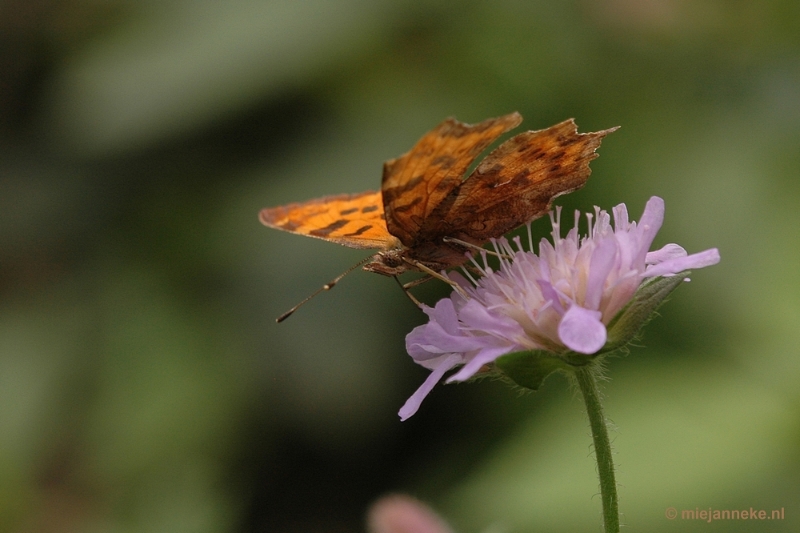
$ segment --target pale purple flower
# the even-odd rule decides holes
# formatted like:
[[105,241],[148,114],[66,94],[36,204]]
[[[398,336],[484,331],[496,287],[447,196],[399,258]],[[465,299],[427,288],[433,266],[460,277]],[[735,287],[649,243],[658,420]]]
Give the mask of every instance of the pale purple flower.
[[690,255],[675,243],[651,252],[650,247],[663,222],[664,202],[660,197],[651,197],[638,224],[629,220],[626,206],[621,204],[612,209],[614,224],[606,211],[595,208],[595,213],[586,215],[589,227],[588,236],[581,238],[578,233],[579,212],[575,217],[575,226],[563,239],[560,234],[560,210],[551,215],[553,244],[543,238],[539,246],[539,254],[524,250],[518,237],[511,245],[505,238],[492,242],[500,258],[500,270],[494,271],[488,266],[484,253],[483,264],[472,261],[481,274],[477,281],[464,269],[469,280],[456,273],[450,275],[468,295],[466,299],[456,291],[436,304],[434,308],[422,307],[430,322],[416,328],[406,338],[407,351],[417,363],[431,370],[431,374],[399,411],[402,421],[413,415],[429,392],[450,369],[462,367],[446,381],[463,381],[473,376],[485,365],[508,353],[531,350],[541,350],[561,354],[571,351],[580,354],[594,355],[606,345],[608,334],[606,326],[632,299],[643,282],[651,278],[672,276],[684,271],[716,264],[720,258],[717,248]]
[[367,526],[369,533],[452,533],[450,527],[432,510],[428,506],[409,496],[401,494],[397,494],[384,497],[374,504],[368,513]]

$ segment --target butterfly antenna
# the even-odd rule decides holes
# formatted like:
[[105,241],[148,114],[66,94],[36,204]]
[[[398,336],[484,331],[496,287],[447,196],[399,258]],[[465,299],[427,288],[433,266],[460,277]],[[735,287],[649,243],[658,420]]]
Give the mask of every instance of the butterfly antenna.
[[343,278],[350,273],[364,264],[373,257],[369,256],[354,265],[310,295],[297,304],[286,312],[279,316],[276,320],[277,323],[284,321],[302,306],[320,293],[330,290]]
[[486,253],[494,256],[500,258],[504,258],[510,260],[514,258],[505,254],[501,254],[497,252],[489,250],[471,243],[456,238],[448,237],[443,237],[443,242],[450,242],[472,249],[481,253]]

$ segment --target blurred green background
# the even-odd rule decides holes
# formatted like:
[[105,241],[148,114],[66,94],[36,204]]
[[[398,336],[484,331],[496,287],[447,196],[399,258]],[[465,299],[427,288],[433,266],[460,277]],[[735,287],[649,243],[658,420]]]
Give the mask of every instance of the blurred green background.
[[[425,320],[389,279],[357,271],[279,326],[273,318],[366,255],[361,252],[264,228],[256,221],[259,208],[330,194],[378,188],[382,162],[407,151],[422,134],[449,115],[470,123],[518,110],[527,129],[539,129],[574,116],[583,132],[622,125],[605,140],[586,189],[557,200],[569,210],[627,203],[635,220],[651,194],[666,199],[666,221],[655,245],[676,241],[692,252],[718,246],[723,260],[678,289],[629,356],[610,361],[605,390],[619,472],[621,510],[629,531],[800,531],[800,223],[800,4],[795,0],[758,1],[612,0],[467,2],[382,0],[259,2],[17,0],[0,2],[0,530],[18,532],[361,532],[369,503],[391,491],[406,491],[430,503],[461,532],[601,531],[600,504],[589,431],[581,403],[561,376],[551,377],[539,393],[523,395],[493,381],[436,388],[415,417],[400,424],[396,411],[427,375],[404,352],[404,335]],[[786,509],[784,521],[707,523],[665,519],[665,509]],[[431,282],[417,291],[429,303],[447,292]],[[533,230],[544,237],[550,223],[540,219]]]

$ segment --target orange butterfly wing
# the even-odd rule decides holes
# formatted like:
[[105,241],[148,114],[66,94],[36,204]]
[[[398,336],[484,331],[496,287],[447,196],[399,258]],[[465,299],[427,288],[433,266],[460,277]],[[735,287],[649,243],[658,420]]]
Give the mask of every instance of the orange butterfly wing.
[[294,203],[283,206],[262,209],[259,214],[260,221],[266,226],[294,233],[322,239],[354,248],[367,249],[387,249],[399,246],[399,241],[389,233],[384,218],[384,212],[381,192],[370,191],[365,193],[330,196],[300,203]]
[[440,202],[445,199],[452,190],[460,185],[467,170],[476,157],[501,135],[520,124],[523,118],[515,112],[510,114],[471,125],[449,118],[421,138],[409,152],[384,164],[382,191],[388,231],[408,247],[412,247],[420,230],[433,215]]
[[446,235],[481,245],[547,213],[554,198],[583,187],[591,172],[589,162],[597,157],[596,151],[604,137],[618,128],[614,128],[593,133],[579,134],[574,120],[570,119],[547,129],[522,133],[510,139],[491,152],[463,182],[439,205],[431,218],[432,224],[423,228],[419,235],[420,241],[436,240]]
[[391,275],[418,268],[420,263],[435,270],[457,266],[465,261],[465,247],[443,241],[443,237],[452,237],[480,245],[545,214],[554,198],[582,187],[590,174],[589,162],[596,157],[602,138],[617,128],[580,135],[572,119],[543,130],[526,132],[509,139],[489,154],[464,181],[463,176],[476,157],[501,135],[523,120],[517,112],[473,125],[447,119],[421,138],[409,152],[385,163],[381,192],[338,195],[261,210],[259,219],[267,226],[352,247],[382,249],[364,269]]

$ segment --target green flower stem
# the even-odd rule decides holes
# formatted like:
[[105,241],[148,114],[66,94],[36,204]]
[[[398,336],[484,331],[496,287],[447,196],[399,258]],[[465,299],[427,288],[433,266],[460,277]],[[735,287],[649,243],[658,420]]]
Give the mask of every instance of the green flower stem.
[[605,531],[607,533],[619,533],[619,520],[618,499],[613,460],[606,422],[599,396],[594,366],[590,364],[575,368],[575,374],[586,406],[591,428],[598,467]]

